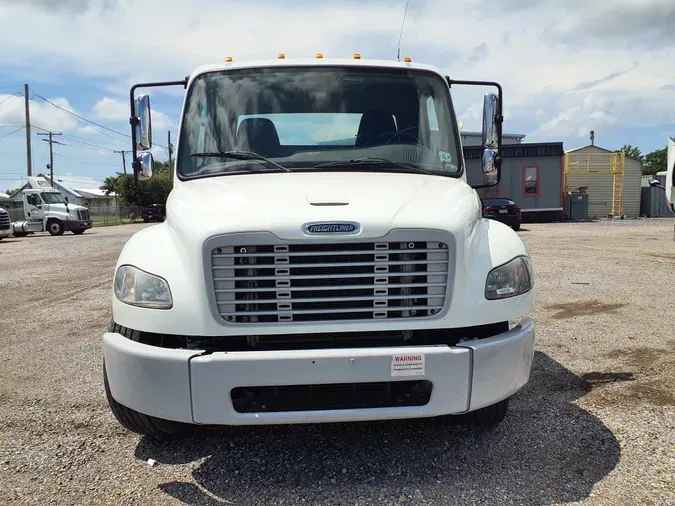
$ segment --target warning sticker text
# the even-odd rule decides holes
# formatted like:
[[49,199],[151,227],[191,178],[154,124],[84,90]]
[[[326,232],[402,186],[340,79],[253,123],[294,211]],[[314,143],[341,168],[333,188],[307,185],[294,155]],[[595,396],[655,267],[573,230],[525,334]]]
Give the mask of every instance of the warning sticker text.
[[393,355],[391,363],[391,376],[408,376],[425,375],[425,358],[423,354],[404,354],[402,355]]

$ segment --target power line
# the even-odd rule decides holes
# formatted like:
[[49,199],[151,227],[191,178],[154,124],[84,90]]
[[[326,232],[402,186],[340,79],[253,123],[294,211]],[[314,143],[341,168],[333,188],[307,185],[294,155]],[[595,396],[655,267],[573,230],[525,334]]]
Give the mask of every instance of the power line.
[[66,159],[73,162],[80,163],[93,166],[108,167],[117,167],[117,165],[111,164],[104,164],[79,160],[60,154],[56,153],[55,156]]
[[[83,121],[89,124],[116,134],[122,136],[131,140],[131,136],[105,126],[90,120],[68,110],[50,101],[41,95],[33,91],[33,95],[37,97],[67,114],[81,121]],[[156,143],[155,145],[164,149],[168,149],[168,147]],[[103,135],[106,134],[102,132],[97,132]]]
[[124,150],[120,150],[122,151],[115,151],[116,154],[121,154],[122,156],[123,171],[125,175],[127,173],[126,168],[126,163],[125,154],[130,154]]
[[115,150],[113,149],[108,148],[89,143],[72,137],[68,135],[64,135],[64,139],[71,143],[81,144],[81,145],[96,149],[101,150],[112,153],[115,153]]
[[24,95],[18,92],[11,95],[7,98],[1,102],[0,101],[0,106],[12,99],[12,98],[19,97],[23,96]]
[[[70,134],[63,134],[63,139],[64,139],[71,143],[75,143],[77,145],[70,145],[65,143],[61,143],[62,145],[73,148],[80,148],[100,150],[112,153],[116,151],[109,147],[105,147],[94,144],[84,141],[77,137]],[[48,133],[48,130],[34,125],[30,126],[36,129]]]
[[87,119],[60,106],[50,101],[37,93],[33,92],[35,96],[39,98],[53,106],[59,109],[65,113],[73,117],[90,124],[111,132],[125,137],[130,139],[131,136],[99,124]]
[[38,132],[37,136],[44,135],[48,135],[49,139],[43,139],[44,141],[49,142],[50,159],[50,163],[48,167],[50,172],[50,183],[53,188],[53,169],[54,163],[53,144],[62,144],[53,140],[53,136],[61,136],[63,133],[55,133],[51,131],[47,133],[42,133]]
[[[89,139],[85,139],[81,137],[79,137],[69,133],[70,134],[64,134],[68,137],[72,139],[76,142],[89,142]],[[115,145],[110,145],[113,146],[107,149],[113,149],[113,150],[116,148],[123,149],[118,147],[121,146],[126,147],[126,144],[123,144],[123,141],[115,139]]]
[[0,138],[1,139],[3,139],[16,133],[24,129],[25,127],[26,126],[22,126],[17,129],[1,137]]

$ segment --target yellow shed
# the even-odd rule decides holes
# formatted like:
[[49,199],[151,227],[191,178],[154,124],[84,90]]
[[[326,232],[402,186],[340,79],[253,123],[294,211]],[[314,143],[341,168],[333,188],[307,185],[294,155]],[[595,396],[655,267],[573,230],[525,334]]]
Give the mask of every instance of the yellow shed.
[[588,197],[588,212],[589,218],[594,218],[625,215],[630,218],[638,217],[640,210],[642,167],[642,161],[627,156],[620,152],[615,152],[593,145],[566,151],[564,175],[566,193],[585,186]]

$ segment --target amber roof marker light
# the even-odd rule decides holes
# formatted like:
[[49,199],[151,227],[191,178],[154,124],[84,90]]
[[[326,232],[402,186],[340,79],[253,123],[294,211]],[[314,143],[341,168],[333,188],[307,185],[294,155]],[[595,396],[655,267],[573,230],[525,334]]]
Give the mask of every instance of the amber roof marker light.
[[226,56],[225,58],[225,62],[229,62],[228,63],[233,61],[231,56]]
[[353,58],[356,59],[361,59],[361,55],[358,53],[354,53]]
[[283,53],[279,53],[278,55],[278,59],[285,59],[285,54]]

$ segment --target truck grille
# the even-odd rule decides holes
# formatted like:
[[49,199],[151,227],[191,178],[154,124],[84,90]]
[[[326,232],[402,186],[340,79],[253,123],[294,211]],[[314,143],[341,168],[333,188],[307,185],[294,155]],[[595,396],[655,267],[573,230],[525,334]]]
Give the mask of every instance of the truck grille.
[[5,212],[1,211],[0,212],[0,229],[4,230],[5,229],[9,229],[10,227],[10,221],[9,214]]
[[336,243],[260,244],[241,243],[237,245],[214,248],[211,252],[211,268],[218,314],[227,322],[245,324],[392,319],[417,319],[436,316],[444,308],[448,284],[451,249],[447,242],[410,240],[401,242]]
[[78,218],[81,221],[89,221],[90,219],[90,212],[87,208],[83,210],[77,210]]

